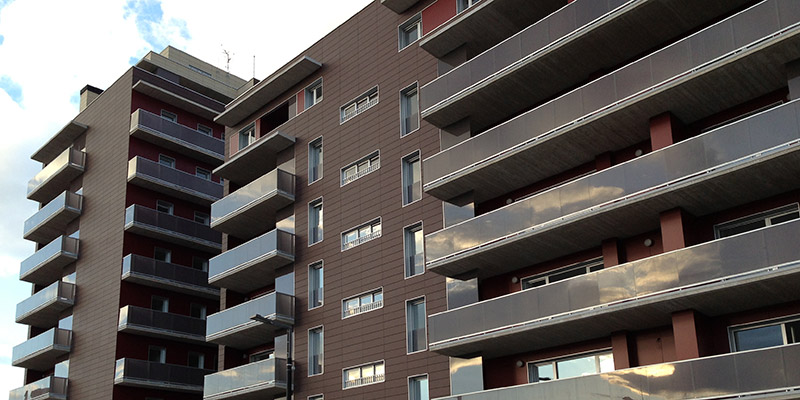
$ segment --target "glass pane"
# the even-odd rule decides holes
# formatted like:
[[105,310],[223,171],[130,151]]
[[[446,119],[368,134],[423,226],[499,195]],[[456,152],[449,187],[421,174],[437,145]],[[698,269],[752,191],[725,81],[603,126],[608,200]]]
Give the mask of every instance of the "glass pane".
[[600,373],[610,372],[615,370],[614,363],[613,355],[611,353],[598,355],[600,368]]
[[742,330],[734,332],[734,338],[737,351],[743,351],[781,345],[783,344],[782,330],[780,325],[771,325],[773,326],[768,326]]
[[582,266],[576,268],[551,275],[549,278],[550,283],[551,283],[581,275],[586,274],[586,267]]
[[788,343],[786,344],[798,343],[800,340],[800,321],[794,321],[786,324],[786,335]]
[[753,230],[767,226],[765,220],[759,220],[750,222],[740,225],[728,227],[723,227],[719,229],[719,237],[722,238]]
[[546,282],[545,278],[539,278],[535,279],[527,279],[522,281],[522,288],[525,289],[533,288],[543,286],[547,283]]
[[382,292],[378,292],[373,294],[374,300],[374,302],[378,302],[382,301],[382,296],[383,298]]
[[543,381],[550,381],[555,379],[554,369],[552,363],[545,363],[547,364],[533,365],[529,366],[531,376],[529,376],[531,383]]
[[588,375],[597,373],[595,360],[595,356],[585,357],[567,360],[557,362],[557,374],[559,379]]
[[369,294],[361,296],[360,301],[361,299],[361,305],[372,303],[372,294]]
[[354,368],[346,371],[347,380],[350,381],[356,380],[360,378],[360,369],[358,368]]
[[796,219],[800,218],[800,213],[796,212],[795,212],[783,215],[774,217],[770,219],[770,223],[772,224],[776,224]]
[[371,365],[367,365],[369,366],[365,366],[361,367],[361,376],[364,377],[373,376],[375,371],[374,372],[374,367]]
[[377,375],[383,375],[384,373],[384,365],[385,364],[381,363],[374,366],[374,374]]
[[357,299],[353,299],[347,300],[346,304],[346,308],[349,309],[353,309],[358,307],[359,305],[359,299],[355,298]]

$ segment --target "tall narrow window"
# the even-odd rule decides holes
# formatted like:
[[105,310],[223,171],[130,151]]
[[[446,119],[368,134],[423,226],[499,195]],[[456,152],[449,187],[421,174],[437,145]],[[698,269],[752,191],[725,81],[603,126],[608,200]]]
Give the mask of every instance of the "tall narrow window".
[[323,90],[322,79],[320,79],[305,89],[305,105],[304,103],[306,109],[316,104],[322,100],[323,96]]
[[424,272],[424,238],[422,226],[421,222],[405,228],[404,234],[406,277],[415,276]]
[[310,265],[309,266],[309,310],[323,305],[323,261],[319,261]]
[[403,197],[403,204],[405,205],[421,199],[422,191],[421,169],[420,160],[420,155],[419,151],[417,151],[403,158],[402,163],[402,175]]
[[409,400],[429,400],[428,377],[427,375],[423,375],[419,376],[409,377]]
[[166,361],[166,348],[159,346],[152,346],[152,345],[148,347],[148,361],[158,363],[164,364]]
[[239,150],[243,149],[252,143],[256,141],[256,136],[255,123],[247,127],[239,132]]
[[321,374],[323,373],[323,327],[318,327],[309,330],[308,345],[308,372],[309,376]]
[[411,353],[427,349],[425,322],[426,317],[425,312],[425,298],[406,301],[407,335],[407,353]]
[[323,202],[321,198],[309,203],[309,245],[317,243],[323,240]]
[[419,127],[419,108],[417,83],[414,83],[413,85],[401,91],[401,135],[405,135],[417,130]]
[[421,31],[421,14],[418,14],[399,26],[399,51],[407,47],[419,39]]
[[323,157],[323,138],[320,137],[309,143],[309,155],[308,157],[309,161],[308,176],[309,184],[318,180],[322,177]]

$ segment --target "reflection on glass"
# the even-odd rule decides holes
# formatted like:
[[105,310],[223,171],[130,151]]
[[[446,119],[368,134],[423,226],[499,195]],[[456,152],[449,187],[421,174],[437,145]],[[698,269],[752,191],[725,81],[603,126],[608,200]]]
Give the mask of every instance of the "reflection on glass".
[[531,383],[589,375],[605,372],[609,372],[614,370],[613,356],[611,352],[604,352],[576,357],[572,357],[538,363],[528,363],[528,370],[529,380]]

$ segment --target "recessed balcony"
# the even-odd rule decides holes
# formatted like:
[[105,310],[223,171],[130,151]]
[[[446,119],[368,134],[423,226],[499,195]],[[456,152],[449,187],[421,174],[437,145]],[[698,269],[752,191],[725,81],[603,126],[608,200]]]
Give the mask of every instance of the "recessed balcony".
[[123,358],[116,361],[114,385],[127,386],[188,393],[202,393],[204,376],[214,371],[180,365],[167,364],[127,358]]
[[48,203],[60,193],[68,189],[70,182],[79,176],[84,172],[86,158],[86,154],[81,150],[74,148],[68,148],[47,165],[28,182],[27,198],[42,203]]
[[19,388],[11,390],[9,396],[9,400],[67,400],[67,392],[68,382],[67,378],[49,376],[42,379]]
[[800,248],[796,244],[796,238],[800,237],[800,221],[796,220],[654,256],[543,286],[521,291],[432,315],[428,319],[430,350],[450,356],[460,356],[479,353],[491,358],[511,354],[542,349],[611,335],[614,331],[637,330],[669,325],[673,312],[690,309],[711,317],[793,301],[800,278]]
[[207,375],[205,379],[203,399],[208,400],[234,399],[239,400],[255,400],[274,397],[286,392],[286,360],[282,359],[270,358]]
[[160,116],[138,108],[131,115],[130,135],[159,146],[191,157],[216,166],[221,165],[224,160],[224,141],[215,137],[203,134],[196,130],[166,119]]
[[659,227],[657,214],[679,206],[693,215],[706,215],[796,189],[798,184],[794,174],[800,174],[800,125],[798,121],[800,101],[794,101],[535,195],[426,236],[426,265],[429,270],[452,277],[477,269],[478,277],[488,277],[597,246],[608,237],[629,237]]
[[261,137],[253,143],[231,155],[228,161],[213,171],[215,174],[240,185],[245,185],[255,180],[260,177],[263,171],[273,169],[277,162],[277,157],[278,153],[294,145],[295,141],[294,137],[278,130],[273,131],[273,132]]
[[145,336],[205,344],[205,335],[206,321],[202,319],[129,305],[120,308],[118,331],[128,333]]
[[53,283],[49,286],[41,290],[19,303],[16,308],[16,322],[22,324],[43,328],[51,327],[58,323],[60,313],[74,305],[76,288],[74,284],[65,282],[59,280]]
[[211,259],[209,263],[209,274],[208,283],[241,293],[248,293],[263,286],[267,282],[274,281],[276,269],[294,262],[295,239],[294,235],[288,232],[276,229],[229,250]]
[[760,399],[797,399],[796,388],[800,383],[796,372],[800,367],[800,344],[789,345],[661,364],[657,364],[593,375],[514,386],[439,398],[436,400],[486,400],[509,399],[683,399],[694,398],[715,399],[743,398]]
[[39,371],[45,371],[53,368],[58,358],[69,353],[71,348],[72,331],[58,328],[53,328],[20,344],[14,347],[12,351],[12,365],[18,367]]
[[786,7],[784,2],[768,0],[696,33],[641,59],[434,155],[423,161],[424,190],[444,201],[474,190],[474,201],[479,203],[593,161],[598,154],[628,147],[649,139],[648,120],[668,110],[687,125],[787,86],[785,64],[800,58],[800,13],[796,7]]
[[139,205],[131,205],[126,209],[125,218],[125,231],[136,234],[172,243],[207,252],[218,253],[221,249],[221,233],[212,230],[209,226],[184,218],[165,213]]
[[39,210],[32,216],[25,221],[23,238],[29,240],[39,243],[47,243],[64,234],[68,224],[78,217],[82,211],[82,204],[83,196],[66,190]]
[[47,285],[62,278],[63,267],[77,260],[79,252],[79,239],[65,236],[60,236],[43,247],[22,262],[20,268],[20,280],[40,285]]
[[129,160],[128,167],[128,182],[135,185],[197,204],[207,206],[223,197],[223,185],[200,177],[159,163],[142,157],[137,156]]
[[258,234],[263,232],[265,228],[275,225],[277,211],[292,204],[295,199],[295,175],[280,169],[275,169],[243,187],[229,194],[211,206],[211,227],[239,238],[251,238]]
[[143,285],[210,299],[219,299],[219,289],[212,287],[208,284],[208,272],[198,269],[161,261],[138,255],[129,254],[123,258],[122,269],[122,280]]
[[273,292],[208,316],[207,320],[206,341],[239,349],[246,349],[271,342],[279,329],[274,326],[249,319],[256,314],[269,318],[273,318],[281,323],[294,325],[294,297],[283,293]]

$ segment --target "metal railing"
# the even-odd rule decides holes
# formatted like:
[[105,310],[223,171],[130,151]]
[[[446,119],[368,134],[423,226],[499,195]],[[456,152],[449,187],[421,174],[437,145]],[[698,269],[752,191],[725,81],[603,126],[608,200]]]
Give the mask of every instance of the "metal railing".
[[207,375],[205,379],[203,399],[235,398],[237,392],[244,391],[256,391],[261,387],[278,387],[285,388],[287,379],[286,375],[287,369],[285,359],[275,358],[270,358]]
[[[20,279],[25,280],[24,278],[37,271],[37,269],[42,268],[48,263],[52,261],[60,255],[64,255],[73,259],[77,259],[79,250],[79,239],[65,236],[60,236],[41,248],[22,262],[20,268]],[[53,274],[60,276],[60,270]]]
[[21,302],[17,304],[16,311],[16,321],[18,322],[23,320],[40,309],[52,303],[58,302],[73,303],[75,298],[75,284],[58,281],[45,288],[37,292]]
[[71,346],[72,332],[69,330],[57,328],[52,328],[16,346],[12,350],[12,364],[16,365],[24,359],[49,348],[56,350],[69,351]]
[[138,109],[131,114],[131,133],[139,129],[154,135],[165,136],[170,140],[185,146],[191,146],[199,148],[211,153],[218,157],[224,157],[224,141],[212,136],[206,135],[196,130],[166,119],[156,114],[140,109]]
[[184,191],[195,192],[213,199],[220,199],[223,194],[223,185],[197,176],[159,163],[139,156],[130,159],[128,165],[128,180],[138,177],[156,183],[160,183],[172,187],[177,187]]
[[120,329],[128,328],[143,327],[147,329],[169,332],[185,335],[196,336],[204,338],[206,329],[206,321],[203,319],[140,307],[128,305],[120,309],[118,325]]
[[69,191],[65,191],[52,200],[39,210],[32,216],[25,221],[24,226],[24,237],[28,237],[34,230],[40,227],[53,216],[63,211],[69,211],[77,214],[81,214],[83,196]]
[[11,390],[9,396],[9,400],[24,400],[47,399],[66,399],[68,382],[67,378],[49,376],[22,387]]

